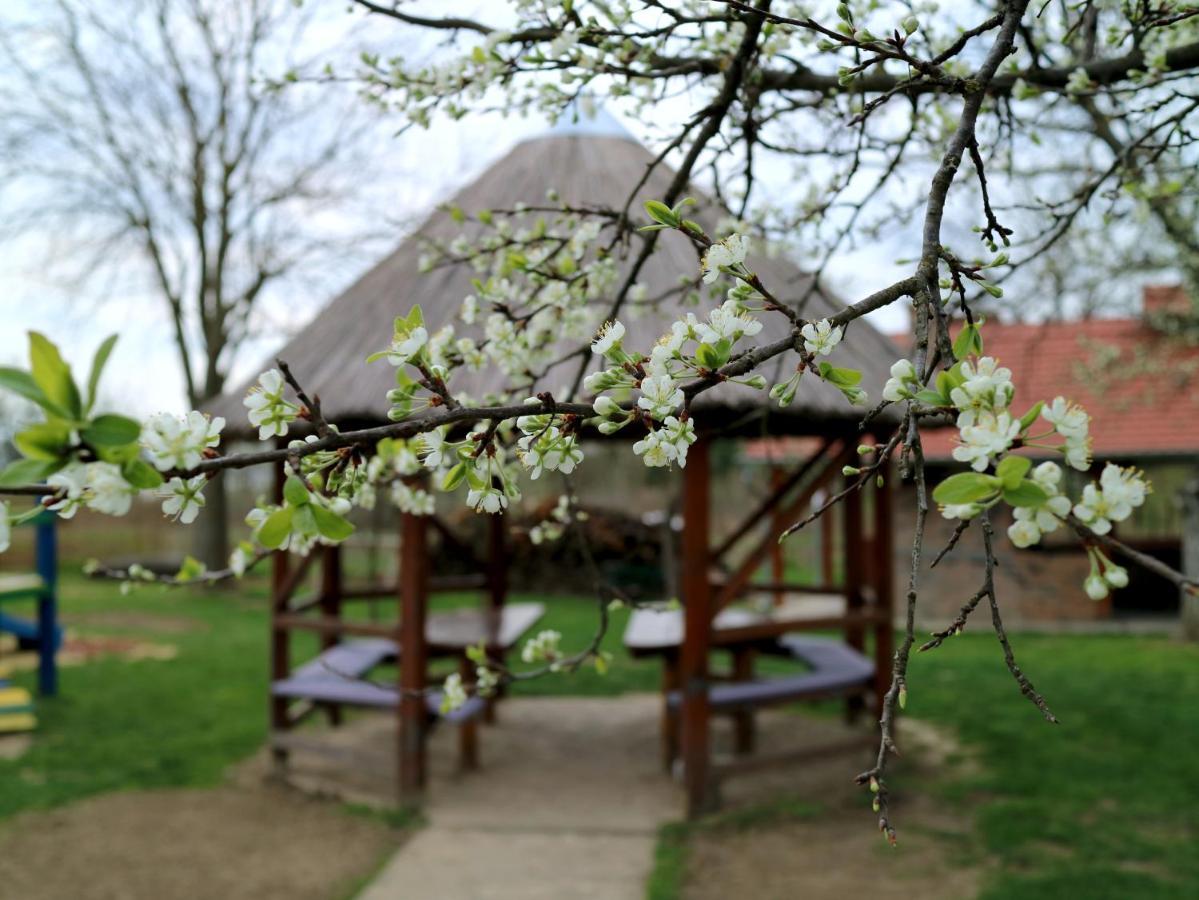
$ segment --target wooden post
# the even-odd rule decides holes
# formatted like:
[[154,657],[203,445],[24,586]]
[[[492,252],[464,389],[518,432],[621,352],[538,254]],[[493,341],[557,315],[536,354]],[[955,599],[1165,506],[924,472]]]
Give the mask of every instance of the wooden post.
[[[498,634],[502,619],[503,607],[506,601],[507,581],[506,530],[508,519],[502,514],[488,516],[488,548],[486,564],[488,607],[486,611],[488,626],[488,657],[496,662],[502,669],[506,664],[504,652],[499,646]],[[484,713],[484,721],[488,724],[495,724],[497,715],[497,702],[506,692],[501,688],[495,695],[489,698]]]
[[710,476],[709,439],[701,437],[690,449],[683,479],[682,596],[684,607],[684,635],[681,653],[679,678],[682,694],[681,713],[681,735],[687,815],[693,818],[713,807],[716,799],[710,776],[710,713],[708,691],[708,661],[711,625],[711,587],[709,573],[709,508]]
[[[785,582],[785,559],[782,545],[776,538],[771,549],[771,566],[772,580],[776,585]],[[776,495],[782,491],[788,479],[782,465],[771,465],[771,484],[772,490]],[[776,536],[781,533],[788,524],[781,519],[782,503],[774,506],[774,513],[772,517],[772,533]],[[774,603],[776,607],[781,605],[784,599],[784,591],[778,587],[774,592]]]
[[829,585],[835,583],[835,561],[834,548],[837,507],[833,506],[820,519],[820,540],[821,570],[822,584]]
[[427,593],[426,531],[424,518],[406,513],[401,516],[401,540],[399,568],[401,618],[398,639],[400,651],[399,679],[398,752],[398,785],[400,806],[419,802],[426,782],[426,749],[425,745],[426,709],[423,693],[426,686],[426,661],[425,628]]
[[[861,490],[854,490],[847,495],[842,503],[843,509],[843,554],[845,571],[844,584],[847,611],[851,614],[860,612],[864,604],[863,589],[866,575],[864,568],[869,558],[866,545],[867,539],[863,526],[862,495]],[[865,629],[860,625],[846,625],[845,640],[848,645],[860,651],[865,647]],[[846,700],[846,716],[852,721],[863,707],[862,697],[852,696]]]
[[880,615],[880,620],[875,626],[875,709],[881,716],[883,699],[890,685],[893,651],[894,557],[894,540],[892,468],[886,465],[878,472],[884,479],[883,485],[875,490],[875,534],[873,543],[874,561],[873,569],[877,611]]
[[[746,708],[733,713],[734,737],[734,750],[739,755],[747,755],[754,752],[756,741],[755,714],[753,708]],[[754,678],[755,650],[751,647],[738,647],[732,651],[732,678],[736,681],[750,681]]]
[[[1182,525],[1181,548],[1181,566],[1183,574],[1193,578],[1199,577],[1199,481],[1192,481],[1183,487],[1180,492]],[[1180,615],[1183,634],[1186,639],[1194,641],[1199,640],[1199,597],[1184,588],[1180,593]]]
[[[334,545],[322,548],[322,567],[320,591],[320,607],[322,615],[328,618],[340,620],[342,611],[341,545]],[[342,636],[332,631],[321,633],[320,643],[322,650],[327,650],[340,642]],[[338,704],[328,704],[325,709],[330,725],[340,725],[342,721],[342,710]]]
[[[286,612],[287,598],[284,592],[289,578],[289,558],[286,550],[278,550],[271,555],[271,587],[272,593],[271,608],[270,675],[272,682],[289,677],[291,669],[289,635],[287,629],[279,624],[279,616]],[[287,699],[268,693],[270,700],[270,723],[272,732],[286,731],[290,726]],[[276,503],[282,503],[282,489],[285,478],[285,472],[282,462],[274,470],[273,494]],[[281,767],[287,762],[287,751],[272,743],[272,756],[277,767]]]

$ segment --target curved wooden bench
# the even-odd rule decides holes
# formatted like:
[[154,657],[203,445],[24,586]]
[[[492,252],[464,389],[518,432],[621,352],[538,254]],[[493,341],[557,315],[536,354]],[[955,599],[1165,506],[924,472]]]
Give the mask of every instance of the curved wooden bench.
[[[294,671],[288,678],[274,681],[271,686],[271,695],[288,699],[371,708],[395,708],[399,701],[399,693],[395,687],[359,680],[367,673],[381,663],[398,658],[398,649],[393,641],[379,638],[349,640],[329,648]],[[461,707],[447,713],[441,713],[442,694],[439,690],[425,693],[425,704],[431,715],[453,724],[471,721],[486,709],[487,701],[472,694]]]
[[[777,641],[781,652],[807,665],[809,670],[795,675],[716,683],[709,688],[709,704],[713,710],[735,710],[840,694],[849,690],[866,687],[875,674],[874,663],[858,651],[840,641],[787,634]],[[667,701],[672,709],[677,709],[681,701],[681,692],[675,691],[668,695]]]

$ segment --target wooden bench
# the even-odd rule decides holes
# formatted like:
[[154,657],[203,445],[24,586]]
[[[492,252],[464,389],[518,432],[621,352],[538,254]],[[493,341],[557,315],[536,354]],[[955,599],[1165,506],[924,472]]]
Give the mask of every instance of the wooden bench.
[[[395,660],[399,656],[395,642],[384,639],[357,639],[343,642],[328,649],[295,670],[290,677],[273,682],[271,688],[272,696],[320,703],[372,708],[395,708],[399,701],[399,692],[392,686],[361,680],[367,673],[384,662]],[[431,715],[453,724],[459,724],[473,720],[485,710],[487,701],[472,694],[462,706],[445,714],[441,712],[442,695],[439,690],[425,693],[425,703]]]
[[[871,660],[841,641],[786,634],[776,642],[781,653],[807,665],[809,670],[794,675],[715,683],[709,689],[709,703],[714,710],[736,710],[839,695],[851,690],[866,689],[875,675],[875,666]],[[672,710],[681,704],[681,692],[673,691],[666,698]]]

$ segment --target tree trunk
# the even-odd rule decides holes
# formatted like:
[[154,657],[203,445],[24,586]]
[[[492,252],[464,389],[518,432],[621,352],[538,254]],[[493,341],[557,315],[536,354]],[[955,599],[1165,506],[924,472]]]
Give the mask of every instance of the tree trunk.
[[227,567],[229,555],[228,520],[228,497],[226,489],[227,475],[223,474],[208,482],[204,490],[206,503],[202,513],[195,522],[195,526],[193,554],[210,569],[222,569]]
[[[1199,577],[1199,481],[1191,481],[1179,492],[1182,510],[1181,565],[1182,573],[1191,578]],[[1184,589],[1180,595],[1181,622],[1184,635],[1188,640],[1199,640],[1199,597]]]

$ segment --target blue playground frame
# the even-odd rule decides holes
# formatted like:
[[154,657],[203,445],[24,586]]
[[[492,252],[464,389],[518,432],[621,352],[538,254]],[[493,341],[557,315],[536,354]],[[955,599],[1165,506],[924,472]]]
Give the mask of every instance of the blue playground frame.
[[0,575],[0,606],[7,602],[34,600],[37,606],[36,620],[32,621],[7,615],[0,609],[0,632],[14,633],[21,648],[36,649],[38,653],[38,687],[40,695],[48,697],[57,695],[58,681],[56,654],[62,640],[62,630],[57,623],[57,550],[56,515],[44,511],[31,522],[36,529],[36,575],[4,577]]

